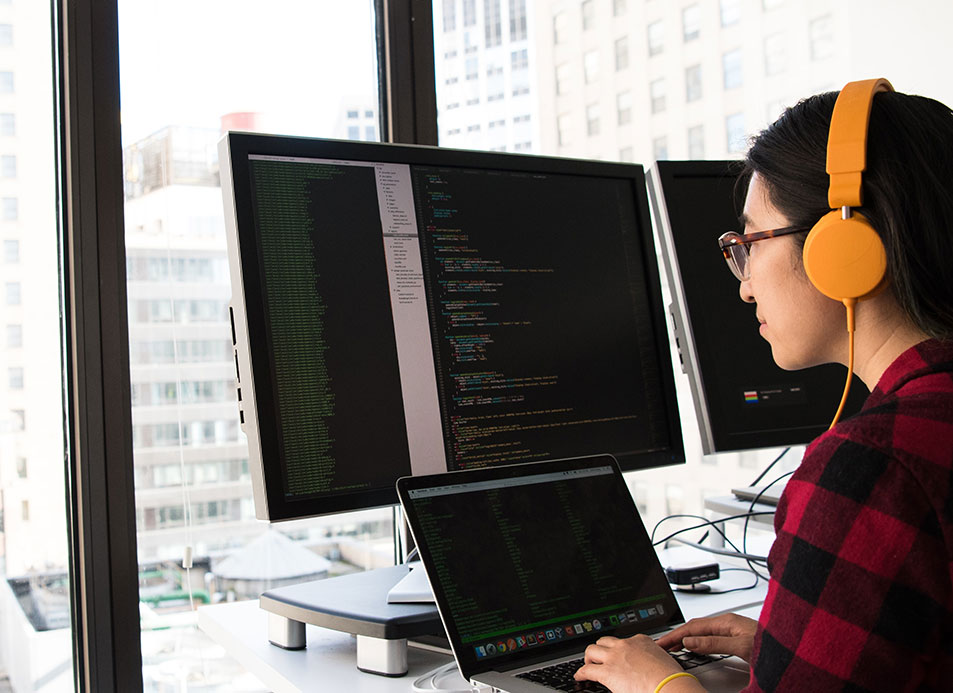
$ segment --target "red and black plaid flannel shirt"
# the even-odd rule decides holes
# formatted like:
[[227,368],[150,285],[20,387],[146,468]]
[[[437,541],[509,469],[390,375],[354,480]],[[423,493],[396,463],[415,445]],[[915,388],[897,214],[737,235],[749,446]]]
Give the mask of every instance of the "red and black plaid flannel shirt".
[[886,371],[860,412],[813,441],[783,494],[775,515],[776,540],[769,554],[770,587],[760,618],[752,656],[752,679],[746,691],[953,691],[953,342],[929,340],[903,353]]

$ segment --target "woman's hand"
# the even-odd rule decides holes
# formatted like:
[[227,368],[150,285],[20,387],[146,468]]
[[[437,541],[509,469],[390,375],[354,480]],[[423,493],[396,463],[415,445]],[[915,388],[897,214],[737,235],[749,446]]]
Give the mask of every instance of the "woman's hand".
[[[604,636],[585,650],[585,663],[575,674],[576,680],[588,680],[600,682],[615,693],[652,693],[660,682],[670,675],[682,671],[680,665],[647,635],[637,635],[627,639]],[[684,676],[666,685],[666,693],[678,693],[704,690],[696,680]]]
[[718,616],[693,619],[658,639],[657,644],[662,648],[669,650],[683,648],[702,654],[724,654],[735,655],[750,663],[753,642],[757,627],[757,621],[734,614],[724,614]]

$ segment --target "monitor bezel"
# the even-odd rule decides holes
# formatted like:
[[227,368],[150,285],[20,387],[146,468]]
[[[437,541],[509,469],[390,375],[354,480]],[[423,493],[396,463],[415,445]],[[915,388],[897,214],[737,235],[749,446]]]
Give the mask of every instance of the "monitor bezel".
[[233,326],[233,342],[240,393],[239,407],[249,447],[249,464],[257,519],[280,521],[395,505],[398,501],[393,482],[384,487],[300,500],[285,499],[279,465],[265,465],[264,459],[278,449],[276,428],[262,419],[276,407],[268,376],[256,377],[254,364],[269,361],[264,339],[257,338],[264,331],[262,311],[247,299],[261,288],[253,231],[248,155],[266,155],[466,168],[480,168],[527,173],[560,174],[628,179],[633,192],[653,330],[670,439],[667,449],[641,454],[626,455],[620,461],[625,471],[683,463],[685,459],[661,289],[661,277],[656,256],[644,172],[641,165],[517,154],[474,151],[412,145],[361,142],[228,131],[219,143],[219,152],[232,292],[231,311]]

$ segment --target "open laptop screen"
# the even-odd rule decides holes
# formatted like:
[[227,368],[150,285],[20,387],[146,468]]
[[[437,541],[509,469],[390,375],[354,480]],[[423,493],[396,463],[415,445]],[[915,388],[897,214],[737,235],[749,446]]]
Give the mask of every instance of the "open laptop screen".
[[546,658],[577,650],[607,634],[624,635],[661,630],[683,621],[678,607],[616,462],[610,455],[402,479],[397,488],[434,591],[435,598],[459,664],[466,677],[483,670]]

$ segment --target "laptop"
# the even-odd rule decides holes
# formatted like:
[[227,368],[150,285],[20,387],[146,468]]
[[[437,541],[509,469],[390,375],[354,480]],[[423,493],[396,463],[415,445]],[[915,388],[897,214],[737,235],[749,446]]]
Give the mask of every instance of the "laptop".
[[[459,670],[466,681],[507,693],[543,693],[554,690],[574,690],[556,682],[559,670],[575,671],[586,647],[606,634],[624,638],[641,632],[657,636],[685,621],[614,457],[602,455],[403,478],[396,483],[399,498],[422,560]],[[717,660],[681,652],[682,663],[710,689],[738,690],[748,683],[748,666],[736,658]],[[607,691],[593,683],[582,690]]]

